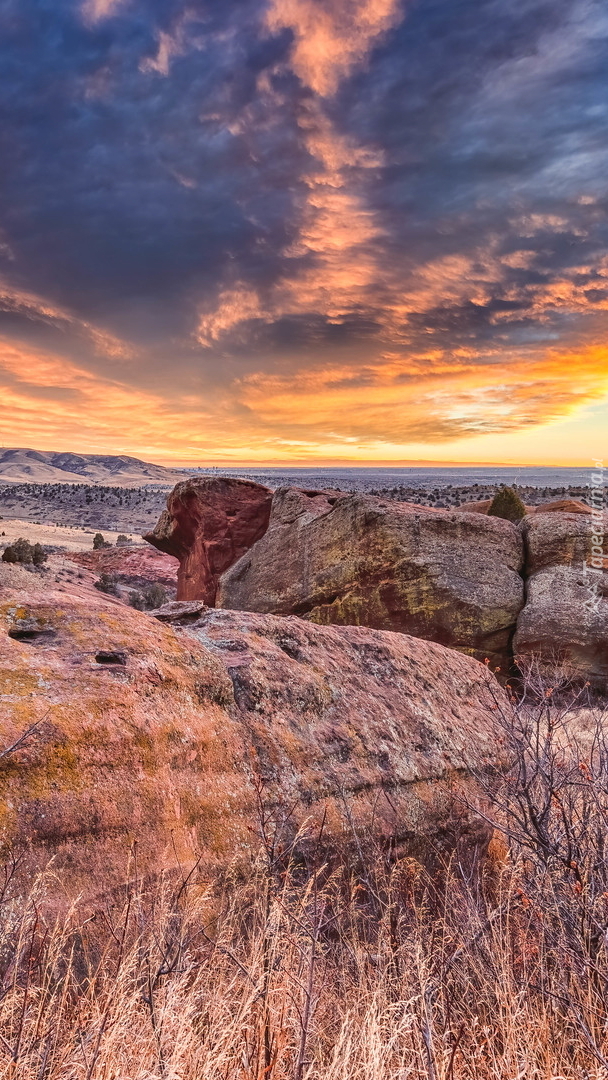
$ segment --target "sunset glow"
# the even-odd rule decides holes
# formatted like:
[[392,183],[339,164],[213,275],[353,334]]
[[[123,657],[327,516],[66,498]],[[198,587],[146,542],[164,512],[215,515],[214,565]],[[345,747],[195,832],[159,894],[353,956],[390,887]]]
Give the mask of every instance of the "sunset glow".
[[6,446],[130,454],[174,464],[428,461],[585,464],[604,452],[608,393],[608,231],[606,219],[608,10],[593,0],[496,4],[496,0],[242,0],[232,4],[142,0],[58,0],[52,11],[40,0],[23,0],[2,14],[6,96],[0,232],[0,442]]

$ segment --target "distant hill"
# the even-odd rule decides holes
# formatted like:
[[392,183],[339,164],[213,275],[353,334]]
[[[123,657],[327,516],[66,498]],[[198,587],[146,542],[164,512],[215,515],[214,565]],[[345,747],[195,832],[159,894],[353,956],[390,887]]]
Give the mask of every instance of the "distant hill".
[[150,484],[172,485],[183,478],[183,473],[127,456],[97,455],[82,455],[66,452],[52,452],[21,448],[0,449],[0,483],[80,483],[131,486]]

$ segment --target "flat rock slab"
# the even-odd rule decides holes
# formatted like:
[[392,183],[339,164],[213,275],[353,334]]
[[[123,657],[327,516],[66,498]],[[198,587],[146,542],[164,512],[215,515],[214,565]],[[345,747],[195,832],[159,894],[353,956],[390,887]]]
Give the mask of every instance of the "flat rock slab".
[[[191,625],[174,627],[102,596],[3,590],[0,594],[0,749],[10,747],[35,723],[36,729],[17,750],[0,759],[0,801],[3,842],[24,854],[21,871],[26,882],[51,859],[59,881],[58,901],[81,894],[91,899],[121,884],[130,874],[134,841],[141,875],[191,866],[200,857],[200,873],[208,877],[233,864],[247,864],[258,849],[259,796],[288,815],[290,830],[303,829],[303,858],[324,820],[322,857],[355,859],[359,844],[377,844],[397,855],[409,853],[428,863],[458,846],[461,857],[474,862],[489,840],[486,827],[456,795],[478,798],[477,777],[503,763],[498,712],[510,709],[506,698],[485,666],[433,643],[362,627],[322,627],[293,618],[204,609]],[[35,641],[10,635],[12,629],[26,626],[41,632]]]

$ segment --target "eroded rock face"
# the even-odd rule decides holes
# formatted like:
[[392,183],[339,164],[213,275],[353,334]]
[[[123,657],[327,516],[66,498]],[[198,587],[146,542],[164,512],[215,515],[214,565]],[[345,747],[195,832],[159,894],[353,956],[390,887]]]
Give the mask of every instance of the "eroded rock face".
[[153,532],[143,538],[162,551],[175,556],[179,561],[177,600],[202,600],[208,604],[214,604],[219,576],[263,535],[268,525],[272,495],[269,489],[250,481],[227,478],[192,478],[176,485],[167,500],[167,509],[162,515]]
[[[16,749],[0,758],[0,824],[3,843],[23,852],[26,879],[52,859],[67,899],[81,893],[90,898],[120,884],[133,873],[133,845],[137,841],[137,873],[143,875],[191,865],[200,855],[203,876],[250,857],[257,844],[256,776],[262,779],[264,798],[293,808],[290,829],[324,824],[324,844],[335,853],[356,848],[354,833],[432,862],[433,854],[460,841],[472,859],[488,840],[484,825],[453,799],[453,787],[463,785],[474,798],[477,775],[496,765],[501,756],[496,704],[509,709],[504,695],[483,665],[422,640],[358,627],[321,627],[296,619],[206,609],[187,626],[175,628],[103,597],[87,600],[68,591],[47,593],[4,590],[0,598],[0,750],[12,746],[26,730],[37,725]],[[163,617],[180,618],[175,604]]]
[[170,589],[175,589],[177,584],[178,563],[176,559],[141,545],[137,547],[114,547],[84,552],[69,553],[66,557],[70,561],[88,569],[98,575],[102,573],[114,575],[129,582],[135,588],[158,582]]
[[557,684],[568,676],[579,683],[589,682],[592,688],[608,694],[608,560],[594,558],[592,541],[594,534],[592,519],[587,514],[551,512],[528,517],[523,526],[528,576],[526,587],[526,604],[519,616],[513,649],[524,668],[531,663],[537,664],[547,681]]
[[406,633],[449,646],[504,668],[510,661],[510,642],[523,601],[521,534],[517,526],[502,519],[454,511],[432,509],[356,494],[307,492],[291,488],[275,492],[269,526],[264,536],[220,578],[217,607],[280,614],[296,614],[319,624],[360,625]]

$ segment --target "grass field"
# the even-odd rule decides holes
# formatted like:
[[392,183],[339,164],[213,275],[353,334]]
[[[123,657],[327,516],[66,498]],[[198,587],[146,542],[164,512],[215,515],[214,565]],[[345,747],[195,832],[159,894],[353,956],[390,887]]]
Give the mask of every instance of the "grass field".
[[269,804],[260,810],[258,854],[248,874],[227,872],[222,881],[206,882],[203,867],[178,880],[137,881],[135,862],[130,885],[92,910],[77,907],[57,915],[58,884],[54,867],[36,883],[27,902],[13,892],[20,865],[7,860],[0,907],[0,1076],[28,1080],[589,1080],[608,1077],[608,864],[605,858],[608,794],[605,713],[587,709],[582,719],[548,699],[505,728],[514,764],[489,795],[485,812],[502,838],[480,877],[454,858],[432,879],[414,858],[395,860],[367,838],[363,863],[326,866],[321,849],[306,862],[296,857],[297,839],[287,841],[285,808]]

